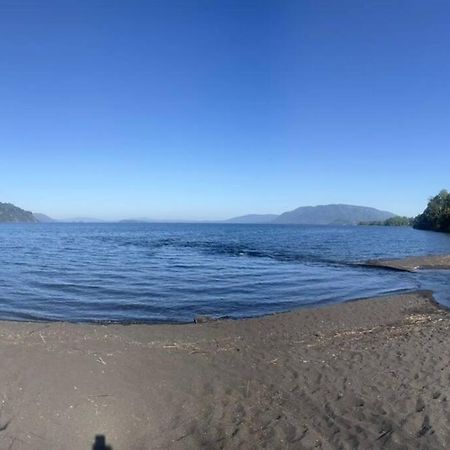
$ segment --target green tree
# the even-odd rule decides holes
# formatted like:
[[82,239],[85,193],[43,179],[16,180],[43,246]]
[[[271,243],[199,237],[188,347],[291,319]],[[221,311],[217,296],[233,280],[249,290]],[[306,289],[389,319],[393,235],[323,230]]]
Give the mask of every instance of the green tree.
[[413,224],[414,228],[428,230],[450,232],[450,195],[447,190],[442,190],[439,194],[432,198],[430,200],[424,212],[416,217]]

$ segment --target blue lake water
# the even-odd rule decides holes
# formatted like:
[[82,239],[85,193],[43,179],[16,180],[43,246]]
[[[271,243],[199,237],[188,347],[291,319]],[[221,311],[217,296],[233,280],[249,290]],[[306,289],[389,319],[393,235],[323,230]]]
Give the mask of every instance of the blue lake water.
[[0,232],[0,319],[143,322],[189,322],[198,314],[235,317],[257,316],[308,305],[318,305],[414,289],[432,289],[441,303],[450,307],[450,271],[407,273],[354,266],[368,259],[450,253],[450,235],[400,228],[371,227],[201,224],[1,224]]

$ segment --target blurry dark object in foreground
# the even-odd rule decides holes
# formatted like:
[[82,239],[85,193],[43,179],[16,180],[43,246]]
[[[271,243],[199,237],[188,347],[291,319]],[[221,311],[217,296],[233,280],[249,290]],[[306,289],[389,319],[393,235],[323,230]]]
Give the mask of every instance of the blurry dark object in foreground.
[[92,450],[113,450],[111,446],[107,446],[106,444],[106,440],[104,435],[96,435],[94,444],[93,445]]

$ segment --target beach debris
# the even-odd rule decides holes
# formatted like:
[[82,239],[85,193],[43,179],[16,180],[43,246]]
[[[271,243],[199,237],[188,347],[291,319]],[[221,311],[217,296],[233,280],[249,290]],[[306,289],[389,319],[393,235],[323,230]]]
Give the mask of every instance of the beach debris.
[[218,319],[211,316],[205,315],[199,315],[194,318],[194,323],[198,324],[214,322],[218,320]]
[[181,348],[180,345],[175,342],[176,343],[165,345],[163,347],[164,349],[179,348]]
[[414,314],[407,316],[406,319],[409,323],[414,324],[421,324],[427,322],[432,322],[433,318],[432,319],[431,315],[425,314]]
[[378,441],[392,433],[393,430],[391,429],[387,429],[389,430],[382,430],[380,434],[377,438],[376,440]]
[[103,360],[104,359],[100,356],[97,356],[96,358],[98,362],[104,365],[108,364]]

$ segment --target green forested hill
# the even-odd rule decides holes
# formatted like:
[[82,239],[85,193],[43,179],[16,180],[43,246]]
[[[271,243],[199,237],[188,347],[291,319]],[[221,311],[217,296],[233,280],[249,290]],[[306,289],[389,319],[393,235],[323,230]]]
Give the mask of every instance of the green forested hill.
[[32,213],[19,208],[12,204],[8,203],[0,203],[0,223],[31,223],[39,221],[34,217]]

